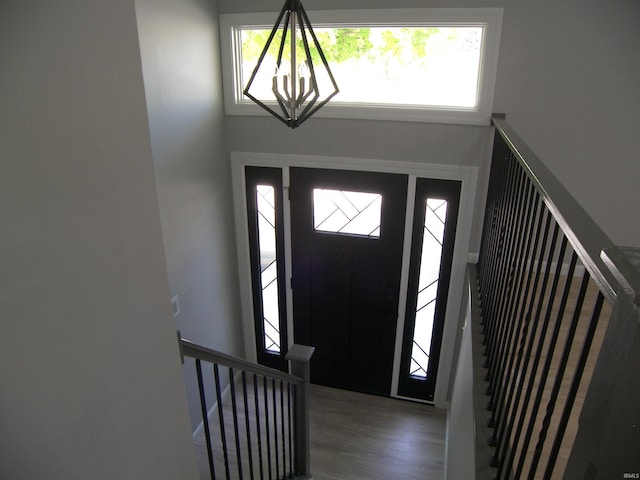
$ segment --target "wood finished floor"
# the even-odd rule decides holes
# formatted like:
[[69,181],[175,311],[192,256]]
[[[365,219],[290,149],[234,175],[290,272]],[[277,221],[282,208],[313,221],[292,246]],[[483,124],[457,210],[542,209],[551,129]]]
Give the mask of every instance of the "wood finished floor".
[[337,480],[444,479],[446,412],[432,406],[312,385],[311,390],[311,467],[314,480]]
[[[433,406],[312,385],[310,406],[311,472],[314,480],[391,480],[395,479],[414,480],[439,480],[444,478],[444,466],[446,423],[446,412]],[[204,435],[202,432],[194,439],[201,479],[211,478],[208,469]],[[240,478],[234,458],[235,452],[233,439],[229,432],[230,463],[230,478]],[[216,474],[218,478],[225,478],[221,463],[222,453],[218,440],[215,440]],[[233,427],[229,419],[225,419],[227,431],[232,432]],[[251,478],[245,461],[243,478]],[[212,431],[217,430],[215,414],[212,418]],[[229,399],[225,397],[223,404],[228,408]],[[255,478],[261,478],[255,465]],[[244,422],[244,416],[240,410],[240,423]],[[255,459],[257,446],[253,445],[253,455]],[[269,478],[265,465],[265,478]]]

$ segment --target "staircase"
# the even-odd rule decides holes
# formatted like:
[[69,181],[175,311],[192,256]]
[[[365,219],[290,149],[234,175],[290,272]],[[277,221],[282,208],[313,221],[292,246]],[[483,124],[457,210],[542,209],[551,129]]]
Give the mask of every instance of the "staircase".
[[275,480],[294,479],[310,479],[309,418],[309,361],[314,351],[313,347],[293,345],[286,356],[290,366],[290,374],[249,362],[195,344],[182,338],[178,331],[178,338],[183,361],[193,362],[198,381],[202,420],[195,436],[201,478],[250,479],[254,478]]
[[487,445],[476,449],[476,478],[507,480],[512,478],[577,479],[633,478],[638,474],[637,451],[640,415],[637,406],[640,369],[640,249],[616,247],[543,164],[500,116],[493,117],[495,138],[479,262],[469,274],[474,326],[475,351],[482,350],[484,359],[473,367],[480,374],[476,379],[476,432]]

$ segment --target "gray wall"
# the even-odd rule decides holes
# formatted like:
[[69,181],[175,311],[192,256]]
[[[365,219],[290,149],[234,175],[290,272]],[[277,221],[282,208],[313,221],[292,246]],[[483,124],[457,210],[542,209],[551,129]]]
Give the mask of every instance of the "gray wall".
[[[202,345],[243,357],[242,323],[239,307],[238,281],[229,162],[223,135],[223,116],[219,52],[219,39],[216,2],[205,0],[136,0],[136,5],[153,157],[155,168],[163,236],[171,293],[179,297],[181,313],[175,320],[184,337]],[[187,360],[184,369],[193,429],[200,423],[200,405],[193,363]]]
[[635,0],[566,0],[559,2],[547,0],[540,2],[509,2],[506,6],[494,110],[505,112],[510,123],[616,244],[640,246],[640,224],[638,210],[640,202],[640,157],[638,143],[640,128],[640,63],[636,47],[640,44],[640,3]]
[[[505,0],[486,1],[356,0],[306,0],[306,10],[409,7],[504,7],[503,29],[494,105],[494,111],[506,113],[508,121],[565,185],[616,244],[640,245],[640,227],[637,210],[640,199],[640,191],[635,184],[640,175],[636,137],[640,127],[640,65],[635,49],[640,43],[640,4],[635,0],[614,0],[610,2],[575,0],[528,2]],[[482,142],[477,143],[478,138],[466,138],[471,127],[403,123],[313,119],[293,133],[266,118],[229,117],[226,124],[230,150],[299,152],[451,163],[462,162],[467,165],[484,166]],[[220,10],[224,13],[277,10],[282,2],[255,0],[220,0]],[[478,221],[471,248],[478,249]],[[479,188],[479,204],[484,197],[485,189]],[[435,151],[444,153],[436,159],[430,153]],[[465,157],[459,156],[460,149],[464,149]]]
[[187,409],[171,311],[146,115],[133,0],[32,2],[3,1],[0,10],[0,328],[0,479],[197,479]]

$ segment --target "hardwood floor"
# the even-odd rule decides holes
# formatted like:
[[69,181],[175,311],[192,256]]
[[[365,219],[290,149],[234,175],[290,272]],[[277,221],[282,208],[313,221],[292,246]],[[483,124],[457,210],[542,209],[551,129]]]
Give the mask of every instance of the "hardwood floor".
[[444,478],[445,433],[446,429],[446,412],[432,406],[312,385],[311,390],[311,467],[314,480],[350,480],[365,479],[369,480],[410,479],[434,480]]
[[[312,384],[310,404],[311,470],[313,480],[388,480],[392,479],[417,480],[439,480],[444,478],[444,465],[446,426],[446,412],[428,405],[340,390]],[[265,424],[261,419],[262,462],[258,460],[258,445],[255,436],[252,440],[253,478],[261,478],[259,468],[261,462],[265,478],[271,478],[267,472],[277,470],[273,453],[266,453]],[[236,456],[234,428],[230,414],[225,413],[225,428],[227,433],[229,478],[240,478]],[[219,425],[216,411],[212,411],[210,418],[215,460],[216,478],[225,478],[222,446],[218,435]],[[194,439],[201,479],[210,479],[204,432],[200,432]],[[243,431],[245,419],[240,398],[238,405],[240,446],[243,458],[243,478],[252,478],[247,455],[246,438]],[[231,401],[228,392],[223,397],[224,408],[229,412]],[[250,416],[253,424],[254,410],[250,404]],[[249,399],[253,398],[253,390],[249,387]],[[273,411],[271,406],[269,415],[273,420]],[[288,451],[285,455],[287,464],[289,459]],[[271,463],[267,463],[266,458],[272,458]],[[258,398],[262,398],[262,387]],[[236,388],[241,391],[239,382]]]

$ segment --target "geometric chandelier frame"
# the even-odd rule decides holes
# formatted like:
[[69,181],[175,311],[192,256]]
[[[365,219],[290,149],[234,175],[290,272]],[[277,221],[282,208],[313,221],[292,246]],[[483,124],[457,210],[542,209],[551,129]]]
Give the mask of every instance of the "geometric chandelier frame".
[[[304,8],[299,0],[286,0],[243,93],[250,99],[291,128],[298,127],[339,92],[336,82]],[[272,46],[277,47],[275,71],[266,72],[272,79],[271,91],[274,97],[268,100],[275,101],[274,108],[257,97],[252,91],[256,77],[265,69],[273,69],[273,65],[269,65],[264,60]]]

